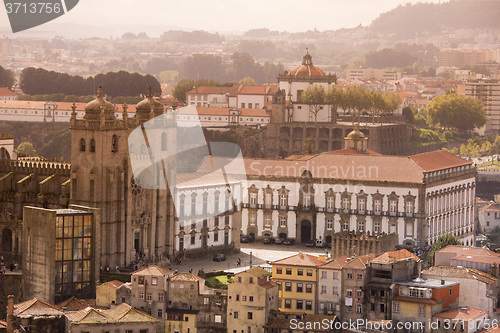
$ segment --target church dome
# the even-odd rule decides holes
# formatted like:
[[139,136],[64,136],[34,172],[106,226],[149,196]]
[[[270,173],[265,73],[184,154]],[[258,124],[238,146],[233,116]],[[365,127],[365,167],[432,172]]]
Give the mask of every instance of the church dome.
[[312,57],[308,52],[304,55],[302,65],[299,66],[291,70],[288,76],[294,78],[323,78],[328,76],[323,70],[318,67],[313,65],[312,61]]
[[103,95],[102,88],[99,86],[98,91],[97,98],[89,102],[85,107],[85,113],[88,118],[98,118],[103,110],[107,120],[108,119],[115,119],[114,111],[115,113],[115,106],[104,98]]
[[349,139],[353,140],[357,140],[364,139],[365,137],[365,135],[359,130],[359,126],[360,125],[356,124],[354,130],[349,133],[346,138]]
[[146,116],[150,115],[152,108],[155,116],[162,114],[164,110],[164,105],[161,103],[155,100],[152,96],[152,91],[150,86],[148,93],[148,96],[143,100],[139,102],[136,106],[136,113],[140,115]]

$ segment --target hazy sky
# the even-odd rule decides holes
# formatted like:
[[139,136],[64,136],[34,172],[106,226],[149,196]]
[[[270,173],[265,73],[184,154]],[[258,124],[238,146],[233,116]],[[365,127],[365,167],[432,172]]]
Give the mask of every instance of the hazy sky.
[[[94,26],[115,25],[143,25],[174,26],[190,30],[195,29],[200,29],[217,32],[232,31],[245,31],[250,29],[266,27],[272,30],[288,31],[293,32],[304,31],[316,28],[320,30],[333,30],[354,27],[360,24],[367,26],[380,14],[388,11],[401,4],[423,2],[446,2],[447,0],[285,0],[130,0],[80,0],[79,4],[66,15],[35,29],[51,30],[61,23],[89,24]],[[0,8],[0,25],[6,26],[8,21],[5,9]]]

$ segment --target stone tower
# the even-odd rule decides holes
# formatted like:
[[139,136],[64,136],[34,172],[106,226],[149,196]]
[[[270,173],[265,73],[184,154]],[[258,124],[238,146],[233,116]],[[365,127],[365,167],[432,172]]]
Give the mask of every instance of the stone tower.
[[[128,118],[128,106],[124,103],[122,120],[115,117],[115,106],[104,99],[101,87],[99,88],[97,98],[86,105],[84,119],[76,119],[76,114],[73,110],[71,121],[71,203],[92,207],[101,208],[101,266],[127,265],[136,260],[136,254],[147,260],[158,260],[168,253],[174,239],[170,232],[173,207],[168,190],[156,188],[144,189],[134,179],[130,165],[128,138],[131,131],[137,128],[141,128],[146,121],[163,114],[163,105],[154,100],[150,91],[146,99],[137,104],[135,116]],[[154,165],[150,171],[154,174],[160,171]],[[148,155],[148,151],[144,151],[144,155]]]

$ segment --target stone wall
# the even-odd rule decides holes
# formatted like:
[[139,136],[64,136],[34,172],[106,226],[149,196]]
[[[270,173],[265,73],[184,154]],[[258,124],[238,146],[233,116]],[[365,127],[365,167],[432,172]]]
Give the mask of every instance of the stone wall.
[[15,295],[14,303],[16,304],[21,302],[24,300],[22,292],[22,274],[12,274],[7,271],[7,274],[0,274],[0,320],[5,320],[6,317],[8,298],[9,295]]

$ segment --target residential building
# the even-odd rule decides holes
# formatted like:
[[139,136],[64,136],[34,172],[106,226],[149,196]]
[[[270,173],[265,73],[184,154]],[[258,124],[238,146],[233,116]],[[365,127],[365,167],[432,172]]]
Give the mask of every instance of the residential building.
[[173,276],[173,272],[169,270],[153,265],[134,272],[131,275],[132,290],[131,295],[131,306],[145,312],[149,315],[159,319],[161,325],[164,321],[164,317],[166,312],[168,295],[168,279]]
[[91,307],[76,312],[66,313],[66,332],[70,333],[83,332],[95,333],[106,332],[127,332],[150,333],[156,333],[159,320],[133,308],[127,304],[123,303],[107,310],[97,310]]
[[198,107],[212,107],[216,108],[221,107],[229,107],[229,93],[237,88],[236,86],[230,87],[221,87],[205,86],[201,86],[187,92],[186,95],[186,99],[187,105],[192,105]]
[[166,313],[165,326],[165,333],[185,332],[190,333],[197,333],[196,318],[199,311],[192,309],[188,309],[168,308]]
[[371,79],[384,80],[399,80],[403,77],[400,72],[395,72],[385,69],[377,69],[369,68],[365,69],[359,68],[355,68],[351,69],[346,69],[346,79],[350,81]]
[[489,273],[494,276],[498,276],[498,267],[500,264],[500,254],[490,250],[485,247],[473,247],[461,245],[449,245],[435,252],[434,263],[435,265],[458,266],[474,268],[484,272]]
[[96,306],[96,300],[94,299],[77,299],[76,297],[72,296],[72,297],[56,305],[57,308],[65,313],[68,312],[73,312],[82,310],[88,307],[90,307],[104,309],[104,308]]
[[344,321],[363,319],[367,318],[368,311],[367,304],[368,295],[366,293],[366,285],[369,280],[369,262],[375,258],[376,254],[368,254],[359,257],[353,258],[342,266],[342,282],[341,319]]
[[[29,300],[18,304],[13,305],[14,299],[9,297],[9,305],[7,313],[7,326],[12,323],[12,329],[22,331],[29,327],[29,331],[34,333],[57,332],[65,332],[65,317],[63,312],[54,305],[35,298]],[[9,333],[14,331],[8,331]]]
[[226,131],[235,126],[245,126],[249,127],[260,128],[269,124],[271,117],[271,113],[265,109],[225,107],[185,107],[179,109],[177,113],[177,118],[187,124],[193,123],[194,124],[200,123],[203,128],[220,131]]
[[5,101],[10,100],[14,100],[17,98],[17,94],[12,91],[9,89],[4,87],[0,87],[0,100],[4,100]]
[[100,233],[100,213],[98,209],[81,206],[71,205],[69,209],[49,209],[25,206],[23,216],[23,266],[23,288],[25,297],[36,297],[51,302],[60,302],[72,296],[82,299],[95,298],[95,282],[99,273]]
[[167,302],[168,308],[189,309],[197,309],[205,292],[210,289],[205,286],[205,280],[194,274],[190,273],[178,273],[171,277],[168,282],[168,298]]
[[394,291],[395,296],[392,299],[392,320],[398,322],[413,322],[412,327],[405,332],[416,332],[431,331],[431,327],[428,326],[431,322],[434,315],[441,312],[457,308],[459,301],[459,283],[451,281],[416,278],[412,280],[403,282],[396,283]]
[[342,268],[347,262],[349,258],[346,256],[342,256],[328,261],[318,266],[318,308],[317,313],[319,314],[340,316],[340,311],[342,295]]
[[460,283],[460,297],[458,306],[461,307],[469,306],[473,308],[484,310],[488,313],[490,317],[493,317],[499,305],[500,282],[498,277],[478,270],[474,268],[457,266],[434,266],[422,271],[422,278],[431,279],[440,279],[442,278],[446,280],[455,281]]
[[333,315],[311,314],[298,314],[278,311],[274,311],[270,313],[265,330],[266,333],[286,332],[302,333],[315,332],[333,332],[338,333],[342,331],[339,327],[341,327],[341,323],[338,317]]
[[439,66],[453,66],[461,68],[465,66],[474,66],[488,62],[488,60],[493,60],[494,52],[490,50],[475,50],[456,49],[452,50],[441,50],[439,56]]
[[465,83],[465,96],[476,98],[482,101],[486,110],[487,121],[485,126],[479,130],[480,134],[487,135],[489,134],[496,135],[500,134],[500,82],[497,80],[470,80]]
[[131,283],[124,283],[120,281],[114,280],[103,283],[96,288],[96,306],[105,307],[109,307],[124,303],[131,304],[131,291],[132,293]]
[[326,258],[323,256],[318,257],[311,255],[301,253],[279,260],[272,262],[272,280],[277,283],[279,287],[279,311],[290,313],[315,314],[317,310],[317,304],[316,306],[318,280],[317,275],[318,271],[317,267],[326,262]]
[[269,315],[271,311],[277,311],[279,306],[279,295],[278,284],[271,280],[271,273],[259,267],[254,267],[245,271],[235,274],[233,283],[228,286],[227,328],[227,332],[238,333],[243,328],[245,332],[260,333],[264,333],[266,325],[269,319]]
[[487,323],[488,327],[491,326],[491,322],[488,324],[489,316],[487,311],[467,306],[464,306],[459,308],[450,310],[433,315],[432,321],[437,324],[438,329],[433,329],[433,332],[443,333],[446,332],[453,332],[474,333],[480,331],[485,325]]
[[489,202],[486,206],[479,208],[478,213],[478,219],[480,231],[483,233],[487,233],[491,232],[496,229],[500,228],[500,204],[493,202]]
[[412,253],[405,249],[394,251],[386,252],[370,261],[369,266],[369,275],[368,282],[365,289],[367,296],[368,303],[367,310],[367,317],[371,320],[390,320],[392,311],[391,307],[392,289],[394,283],[407,280],[418,277],[421,269],[421,262],[419,258]]

